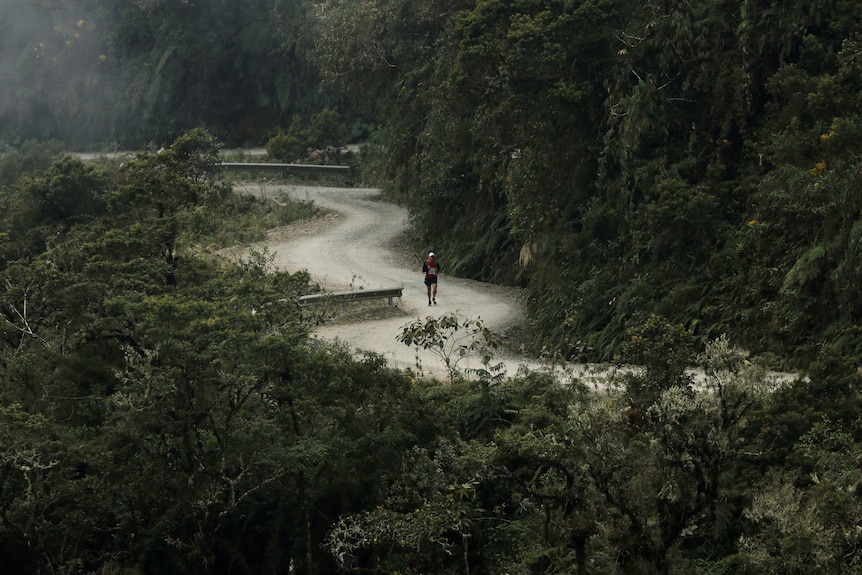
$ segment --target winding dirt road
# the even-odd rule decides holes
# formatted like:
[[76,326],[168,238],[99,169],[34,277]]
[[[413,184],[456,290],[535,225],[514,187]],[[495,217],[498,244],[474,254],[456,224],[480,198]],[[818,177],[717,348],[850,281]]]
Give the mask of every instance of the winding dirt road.
[[[366,350],[382,355],[390,366],[401,369],[416,368],[425,376],[448,379],[448,372],[442,360],[433,353],[406,346],[396,339],[405,325],[417,319],[442,316],[453,312],[472,319],[481,319],[485,325],[501,335],[524,320],[518,290],[453,277],[446,274],[446,253],[439,254],[442,269],[436,306],[428,306],[421,266],[425,253],[406,258],[397,243],[408,228],[406,210],[383,200],[376,189],[318,187],[268,183],[235,185],[237,191],[277,200],[283,193],[297,200],[311,201],[332,213],[324,219],[271,238],[252,248],[259,250],[266,246],[274,257],[274,263],[278,268],[293,272],[304,270],[326,291],[403,287],[403,297],[398,305],[404,312],[396,317],[322,325],[314,330],[313,336],[331,341],[340,340],[356,351]],[[638,368],[593,364],[569,364],[564,367],[553,366],[524,357],[499,353],[493,363],[502,363],[506,374],[513,375],[523,366],[534,371],[552,369],[561,382],[576,379],[596,389],[604,388],[617,371]],[[461,360],[457,367],[462,371],[482,367],[478,357]],[[772,372],[769,378],[782,382],[792,381],[796,374]],[[705,376],[700,370],[691,370],[696,382]]]
[[[393,368],[417,368],[417,350],[395,340],[405,325],[418,318],[439,317],[452,312],[474,319],[481,319],[486,326],[501,334],[524,319],[516,290],[453,277],[446,274],[446,254],[439,254],[442,269],[436,306],[428,306],[421,265],[425,254],[416,254],[413,268],[405,264],[403,256],[391,248],[407,228],[407,210],[381,199],[377,190],[254,183],[234,187],[240,192],[277,198],[282,193],[298,200],[308,200],[333,212],[327,224],[311,226],[311,230],[283,239],[273,238],[255,247],[268,247],[278,268],[293,272],[307,269],[312,279],[327,291],[403,287],[403,296],[398,304],[407,314],[399,317],[320,326],[314,332],[314,336],[330,340],[341,340],[357,351],[366,350],[381,354]],[[441,358],[429,352],[421,351],[418,355],[422,373],[439,378],[449,377]],[[542,370],[542,364],[515,357],[497,357],[494,363],[502,361],[508,374],[513,376],[521,365]],[[459,369],[481,367],[478,358],[467,358],[458,365]]]

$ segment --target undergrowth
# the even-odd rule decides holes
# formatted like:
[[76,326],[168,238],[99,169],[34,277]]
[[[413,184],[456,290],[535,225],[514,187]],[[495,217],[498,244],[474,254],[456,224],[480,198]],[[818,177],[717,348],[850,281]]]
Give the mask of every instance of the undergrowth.
[[226,196],[215,208],[207,208],[207,213],[201,226],[196,230],[197,242],[204,245],[214,244],[220,248],[252,243],[264,240],[270,230],[315,217],[321,214],[321,210],[310,201],[304,200],[295,200],[283,193],[251,194],[234,191]]

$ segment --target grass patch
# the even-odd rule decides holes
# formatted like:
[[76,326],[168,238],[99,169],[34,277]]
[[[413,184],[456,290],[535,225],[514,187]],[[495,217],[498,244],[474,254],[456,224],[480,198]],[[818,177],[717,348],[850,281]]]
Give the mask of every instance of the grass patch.
[[263,185],[252,193],[234,191],[228,194],[215,206],[207,206],[202,222],[196,231],[195,244],[223,248],[249,244],[265,240],[268,230],[282,227],[322,215],[326,212],[307,200],[295,200],[282,192],[273,192]]
[[317,304],[304,307],[301,314],[304,322],[308,325],[313,326],[328,324],[346,324],[410,316],[398,302],[391,306],[382,298],[379,300],[352,302],[345,303],[340,301],[335,301]]

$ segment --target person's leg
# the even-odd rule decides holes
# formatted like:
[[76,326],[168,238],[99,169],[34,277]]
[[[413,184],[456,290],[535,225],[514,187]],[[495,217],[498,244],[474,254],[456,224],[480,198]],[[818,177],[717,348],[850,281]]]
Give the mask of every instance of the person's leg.
[[432,293],[433,303],[436,304],[436,303],[437,283],[435,281],[432,285]]
[[427,282],[426,283],[427,293],[429,302],[428,300],[429,305],[431,305],[432,301],[432,284]]

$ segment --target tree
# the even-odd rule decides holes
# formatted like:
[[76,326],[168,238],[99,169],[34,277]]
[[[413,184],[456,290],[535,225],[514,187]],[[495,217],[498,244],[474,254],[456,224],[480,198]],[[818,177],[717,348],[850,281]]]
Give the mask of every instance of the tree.
[[805,376],[780,387],[762,405],[755,416],[758,425],[751,428],[748,433],[749,451],[758,455],[750,464],[752,474],[762,476],[786,467],[796,465],[795,459],[796,446],[817,424],[826,421],[837,427],[852,428],[857,417],[862,381],[851,358],[838,352],[835,348],[825,347],[815,362],[811,364]]
[[9,209],[4,218],[10,234],[10,243],[17,257],[39,254],[46,249],[48,242],[64,234],[74,227],[89,222],[106,212],[105,196],[109,187],[109,174],[106,169],[86,164],[70,156],[61,156],[42,175],[23,176],[17,190],[9,197]]
[[122,168],[121,184],[108,198],[109,209],[119,221],[138,228],[137,233],[144,235],[150,242],[150,250],[168,265],[166,280],[171,283],[176,281],[175,274],[179,252],[179,238],[186,228],[195,228],[197,220],[205,215],[197,208],[214,204],[227,193],[227,185],[208,181],[217,166],[219,142],[204,130],[196,129],[179,138],[167,149],[151,154],[146,152]]
[[751,534],[742,539],[740,544],[742,560],[751,572],[770,573],[854,573],[858,568],[862,544],[856,522],[859,511],[859,479],[858,463],[861,448],[858,439],[858,420],[851,425],[839,425],[827,420],[815,424],[796,445],[794,450],[803,464],[800,468],[768,475],[761,483],[745,513],[752,526]]
[[[532,570],[564,572],[568,550],[567,533],[556,528],[571,519],[572,501],[578,486],[567,479],[568,465],[578,466],[565,458],[563,421],[578,386],[561,386],[546,375],[530,374],[514,380],[501,381],[486,394],[484,389],[463,384],[428,387],[426,391],[436,418],[443,419],[437,438],[430,445],[410,447],[401,457],[401,468],[391,470],[386,482],[385,500],[377,507],[341,517],[332,527],[326,545],[343,570],[381,569],[410,573],[433,572],[444,573],[509,572]],[[495,414],[478,425],[457,425],[461,411],[481,402]],[[544,561],[549,556],[559,559],[559,564]]]
[[257,0],[240,5],[222,0],[208,0],[196,3],[130,2],[123,7],[112,30],[112,56],[120,66],[126,104],[120,109],[126,122],[122,134],[132,142],[169,141],[186,131],[202,125],[218,133],[220,138],[240,144],[261,142],[271,129],[308,107],[316,107],[313,91],[317,84],[315,68],[309,64],[306,54],[308,31],[305,21],[308,3]]
[[629,340],[622,345],[621,360],[625,363],[639,367],[634,369],[643,369],[643,373],[633,373],[626,376],[626,385],[633,408],[637,409],[648,408],[660,397],[663,391],[674,388],[690,389],[694,378],[686,371],[695,359],[693,337],[683,326],[671,324],[663,318],[653,315],[644,324],[628,329]]
[[761,370],[747,361],[744,353],[730,346],[726,337],[710,343],[699,361],[706,376],[697,391],[677,386],[664,390],[651,407],[635,418],[616,393],[596,400],[587,408],[572,415],[572,425],[578,433],[578,441],[571,446],[580,452],[589,479],[588,488],[583,496],[601,530],[588,547],[608,573],[667,573],[688,537],[709,537],[711,533],[722,533],[722,519],[730,512],[723,499],[735,482],[734,473],[743,445],[741,433],[752,411],[772,385]]
[[428,389],[440,406],[439,416],[457,418],[460,410],[473,405],[468,396],[473,395],[495,413],[480,426],[445,425],[456,435],[431,447],[406,452],[402,472],[390,481],[385,505],[341,518],[330,533],[328,546],[344,569],[396,569],[402,572],[508,572],[534,570],[549,573],[668,573],[695,559],[687,546],[715,545],[732,538],[732,517],[741,512],[735,470],[745,444],[742,429],[773,384],[724,338],[712,342],[699,360],[706,376],[696,389],[674,386],[662,390],[641,418],[633,418],[625,402],[625,392],[611,385],[600,395],[588,394],[582,386],[564,387],[536,373],[492,386],[490,395],[475,387]]

